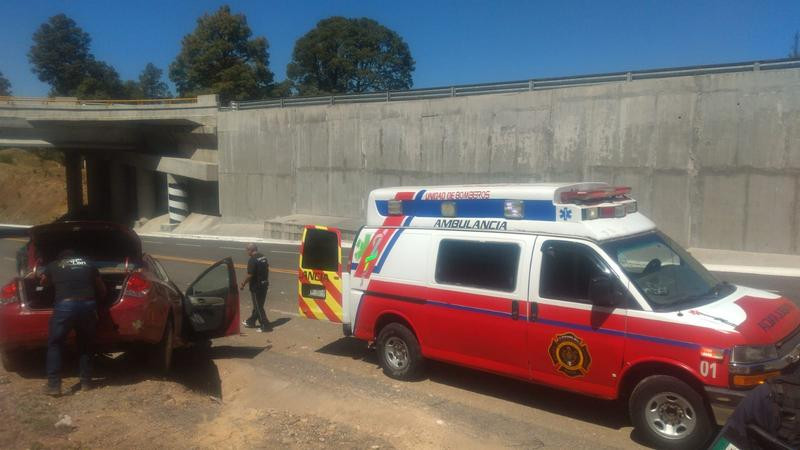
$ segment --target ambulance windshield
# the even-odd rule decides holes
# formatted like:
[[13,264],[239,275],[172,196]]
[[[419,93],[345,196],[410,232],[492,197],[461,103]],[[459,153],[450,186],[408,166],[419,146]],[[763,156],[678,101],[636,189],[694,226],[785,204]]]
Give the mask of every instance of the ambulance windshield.
[[602,245],[608,254],[615,259],[654,310],[672,310],[693,307],[712,302],[730,293],[733,289],[732,285],[720,282],[694,258],[663,233],[654,232],[643,235],[614,241]]

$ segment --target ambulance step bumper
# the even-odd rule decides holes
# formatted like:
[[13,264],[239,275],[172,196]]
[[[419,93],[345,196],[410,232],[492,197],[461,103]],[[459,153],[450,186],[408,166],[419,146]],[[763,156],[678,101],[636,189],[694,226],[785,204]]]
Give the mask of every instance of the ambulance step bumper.
[[709,386],[705,386],[705,391],[713,412],[717,424],[722,425],[726,422],[736,407],[750,391],[741,391]]

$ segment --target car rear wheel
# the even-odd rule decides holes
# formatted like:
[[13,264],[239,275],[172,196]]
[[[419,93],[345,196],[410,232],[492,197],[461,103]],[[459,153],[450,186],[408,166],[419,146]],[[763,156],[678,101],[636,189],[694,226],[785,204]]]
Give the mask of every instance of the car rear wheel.
[[712,432],[711,418],[701,395],[689,385],[675,377],[663,375],[656,375],[645,378],[635,388],[629,400],[631,419],[635,427],[645,440],[657,448],[678,449],[687,449],[704,448],[710,439]]
[[424,363],[419,344],[414,334],[404,325],[397,323],[390,323],[383,328],[379,334],[377,341],[377,347],[379,362],[385,374],[392,378],[403,380],[410,380],[415,378],[421,373]]
[[150,352],[149,359],[150,366],[155,373],[159,375],[166,375],[169,371],[171,367],[172,361],[174,341],[172,318],[168,317],[165,326],[164,332],[161,340],[158,344],[154,345]]

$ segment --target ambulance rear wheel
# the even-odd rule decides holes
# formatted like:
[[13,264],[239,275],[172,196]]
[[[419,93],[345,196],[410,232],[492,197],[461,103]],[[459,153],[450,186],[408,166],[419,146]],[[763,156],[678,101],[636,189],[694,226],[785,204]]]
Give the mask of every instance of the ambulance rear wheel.
[[634,426],[646,441],[657,448],[674,449],[686,449],[705,448],[712,434],[712,422],[702,396],[694,389],[684,382],[675,377],[663,375],[656,375],[645,378],[637,385],[630,397],[629,402],[630,415]]
[[424,362],[418,341],[413,333],[404,325],[397,323],[390,323],[381,330],[377,339],[377,349],[379,362],[385,374],[392,378],[402,380],[410,380],[416,378],[421,373]]

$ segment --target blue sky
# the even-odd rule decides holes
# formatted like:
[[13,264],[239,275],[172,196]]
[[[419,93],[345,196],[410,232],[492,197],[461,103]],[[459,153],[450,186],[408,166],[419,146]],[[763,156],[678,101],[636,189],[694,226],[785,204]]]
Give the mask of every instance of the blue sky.
[[[787,57],[793,34],[800,29],[800,1],[550,1],[388,1],[364,0],[274,1],[228,1],[234,11],[245,13],[255,35],[265,36],[270,44],[270,67],[278,80],[283,80],[295,40],[312,28],[319,20],[332,15],[373,18],[404,36],[416,61],[414,87],[425,87],[580,74]],[[51,16],[63,11],[92,36],[92,52],[100,59],[112,64],[124,79],[135,79],[148,61],[166,70],[180,49],[181,38],[195,28],[197,16],[216,9],[225,2],[206,0],[144,0],[128,1],[4,0],[0,17],[0,70],[11,82],[15,96],[42,96],[50,90],[32,74],[26,57],[34,30]]]

